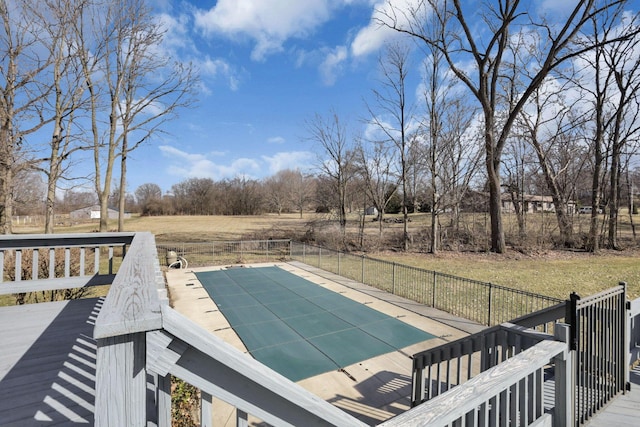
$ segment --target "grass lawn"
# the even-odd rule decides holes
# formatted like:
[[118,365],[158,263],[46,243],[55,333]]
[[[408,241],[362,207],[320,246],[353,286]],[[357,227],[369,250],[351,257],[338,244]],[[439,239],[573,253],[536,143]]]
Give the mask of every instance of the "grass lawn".
[[638,253],[604,252],[597,255],[556,251],[550,251],[544,254],[533,256],[516,255],[512,253],[502,254],[443,253],[436,256],[424,254],[405,254],[385,252],[373,255],[378,258],[454,275],[492,283],[565,299],[574,291],[585,297],[616,285],[621,281],[627,282],[630,298],[640,297],[640,257]]

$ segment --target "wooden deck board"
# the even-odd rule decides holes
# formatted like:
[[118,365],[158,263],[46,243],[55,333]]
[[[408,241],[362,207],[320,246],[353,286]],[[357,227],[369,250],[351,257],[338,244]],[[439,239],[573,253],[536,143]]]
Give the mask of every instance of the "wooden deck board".
[[611,426],[622,427],[635,427],[639,425],[640,411],[640,367],[636,367],[631,373],[630,377],[631,385],[631,391],[617,397],[607,406],[590,420],[587,425],[589,427],[607,427]]
[[92,425],[95,395],[95,342],[92,337],[94,320],[101,305],[101,299],[85,299],[72,301],[35,304],[31,305],[0,308],[0,344],[6,351],[0,352],[0,426],[36,426],[81,423]]

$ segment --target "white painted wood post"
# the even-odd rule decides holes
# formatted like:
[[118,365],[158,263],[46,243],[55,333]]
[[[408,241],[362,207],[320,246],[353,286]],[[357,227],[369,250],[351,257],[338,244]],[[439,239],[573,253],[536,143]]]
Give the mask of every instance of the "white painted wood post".
[[15,253],[15,259],[14,274],[15,276],[14,281],[21,281],[22,279],[22,250],[16,248]]
[[213,423],[212,419],[213,415],[212,405],[213,401],[212,395],[204,391],[201,391],[201,395],[200,420],[200,427],[213,427]]
[[245,412],[239,409],[236,410],[237,417],[237,421],[236,426],[239,427],[248,427],[248,414]]
[[171,375],[169,374],[165,376],[157,375],[158,386],[157,393],[157,397],[158,427],[171,427],[172,422],[171,403]]
[[146,411],[146,396],[147,388],[145,363],[146,357],[146,351],[145,332],[98,339],[96,370],[95,427],[125,426],[138,427],[146,425],[147,420]]
[[575,352],[569,349],[570,333],[570,325],[562,323],[555,323],[554,334],[556,339],[567,344],[566,351],[554,358],[555,366],[555,398],[554,421],[554,426],[573,426],[574,405],[574,378],[573,359]]

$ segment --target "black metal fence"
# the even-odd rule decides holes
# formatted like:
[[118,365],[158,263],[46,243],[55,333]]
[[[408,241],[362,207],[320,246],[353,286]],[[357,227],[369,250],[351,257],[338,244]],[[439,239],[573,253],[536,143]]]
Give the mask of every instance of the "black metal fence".
[[497,325],[564,302],[560,299],[534,293],[483,282],[373,258],[345,253],[302,243],[291,242],[291,258],[333,273],[449,313],[490,326]]
[[[165,263],[170,252],[184,258],[190,267],[197,267],[243,263],[275,262],[293,259],[417,302],[489,326],[501,324],[565,302],[556,298],[502,286],[368,257],[346,253],[288,240],[261,240],[257,241],[220,241],[196,243],[157,243],[159,259]],[[548,330],[544,324],[541,329]]]
[[221,241],[194,243],[157,243],[159,259],[168,266],[167,258],[170,251],[175,252],[177,256],[182,257],[188,262],[188,266],[197,267],[244,263],[275,262],[289,259],[290,245],[290,240],[260,240],[256,241]]
[[572,348],[575,352],[575,383],[574,392],[575,426],[583,425],[610,401],[627,387],[629,364],[628,335],[626,329],[628,320],[626,310],[626,283],[581,300],[574,292],[571,296],[568,316],[571,320]]

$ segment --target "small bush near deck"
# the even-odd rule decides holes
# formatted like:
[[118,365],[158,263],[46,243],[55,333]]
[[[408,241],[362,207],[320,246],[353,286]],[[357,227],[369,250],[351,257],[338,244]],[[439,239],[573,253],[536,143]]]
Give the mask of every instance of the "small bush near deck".
[[199,391],[193,386],[176,377],[171,376],[172,422],[172,426],[177,427],[190,427],[200,425],[199,414]]

